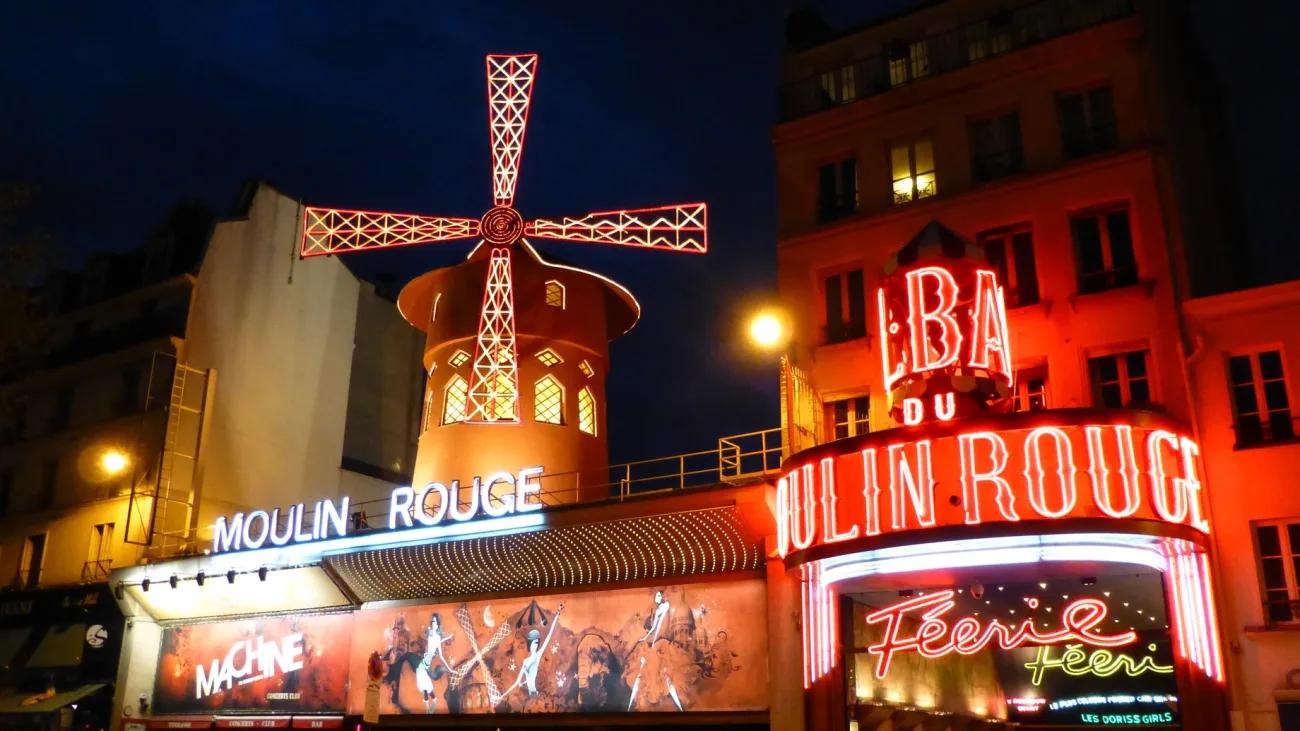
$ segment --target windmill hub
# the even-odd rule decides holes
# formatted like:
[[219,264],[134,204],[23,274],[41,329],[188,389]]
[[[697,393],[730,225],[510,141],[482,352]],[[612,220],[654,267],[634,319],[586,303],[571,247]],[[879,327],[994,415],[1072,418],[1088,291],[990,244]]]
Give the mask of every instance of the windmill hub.
[[499,245],[505,245],[512,244],[522,237],[524,230],[524,221],[516,210],[508,206],[495,206],[487,211],[481,218],[479,226],[479,234],[482,239],[490,244]]

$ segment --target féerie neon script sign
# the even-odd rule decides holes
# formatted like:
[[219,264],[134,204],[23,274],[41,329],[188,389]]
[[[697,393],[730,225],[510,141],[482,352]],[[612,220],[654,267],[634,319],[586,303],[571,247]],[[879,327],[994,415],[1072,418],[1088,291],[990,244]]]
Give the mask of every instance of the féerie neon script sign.
[[[417,489],[407,486],[394,488],[389,496],[388,529],[394,531],[415,526],[432,527],[447,521],[467,522],[479,517],[498,518],[542,509],[539,477],[545,470],[539,466],[523,468],[516,473],[503,471],[491,474],[486,478],[474,477],[471,486],[463,488],[457,479],[447,484],[432,482]],[[284,546],[343,537],[349,532],[350,498],[346,496],[337,501],[326,499],[317,501],[309,517],[304,503],[291,506],[283,512],[278,508],[218,517],[214,525],[213,553]]]
[[[926,658],[939,658],[952,653],[970,655],[995,646],[1007,650],[1026,645],[1043,645],[1072,642],[1107,648],[1121,647],[1135,642],[1137,636],[1133,630],[1115,634],[1106,634],[1099,630],[1107,615],[1107,607],[1103,601],[1093,598],[1082,598],[1068,604],[1060,613],[1060,627],[1050,631],[1036,628],[1032,619],[1025,619],[1018,626],[1005,624],[996,619],[984,621],[972,616],[961,617],[950,624],[944,616],[955,606],[955,590],[944,590],[895,604],[866,615],[868,624],[885,623],[882,640],[868,647],[868,652],[877,658],[875,676],[884,680],[896,653],[912,651]],[[920,623],[910,636],[902,636],[904,618],[919,612]]]

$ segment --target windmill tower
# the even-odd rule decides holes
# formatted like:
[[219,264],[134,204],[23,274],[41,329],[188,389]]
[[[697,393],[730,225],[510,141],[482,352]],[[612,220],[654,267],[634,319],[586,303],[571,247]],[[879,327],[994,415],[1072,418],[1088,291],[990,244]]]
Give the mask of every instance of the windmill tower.
[[427,335],[423,361],[428,377],[413,483],[463,481],[532,466],[544,467],[543,496],[547,503],[601,496],[607,476],[600,473],[607,462],[604,383],[608,368],[608,341],[630,330],[639,316],[639,305],[624,287],[596,273],[542,259],[525,237],[696,253],[707,251],[706,206],[700,203],[643,209],[589,213],[579,217],[524,220],[513,205],[537,61],[536,54],[487,56],[488,103],[493,179],[493,206],[478,219],[306,207],[300,253],[304,257],[475,238],[481,239],[464,263],[422,274],[404,288],[397,301],[402,316]]

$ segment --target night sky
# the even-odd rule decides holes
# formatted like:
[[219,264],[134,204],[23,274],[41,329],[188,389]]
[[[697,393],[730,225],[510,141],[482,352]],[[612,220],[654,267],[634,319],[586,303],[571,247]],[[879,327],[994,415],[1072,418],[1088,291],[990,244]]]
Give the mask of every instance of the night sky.
[[[219,214],[227,213],[244,180],[261,176],[290,196],[315,204],[476,217],[491,204],[483,55],[492,52],[539,52],[541,57],[516,204],[525,217],[703,200],[710,205],[711,249],[707,257],[541,242],[540,250],[611,276],[630,288],[646,310],[638,327],[614,345],[609,391],[611,459],[618,461],[713,447],[718,436],[779,425],[775,360],[752,352],[743,337],[743,316],[775,294],[775,197],[771,139],[785,2],[576,3],[68,3],[10,3],[0,27],[0,179],[35,182],[44,190],[39,214],[73,256],[96,249],[119,250],[139,245],[180,197],[200,198]],[[1286,26],[1222,3],[1197,8],[1196,23],[1224,83],[1257,270],[1271,280],[1300,275],[1294,248],[1300,209],[1289,200],[1291,171],[1300,166],[1294,131],[1300,123],[1300,65],[1292,59]],[[471,244],[454,242],[399,252],[352,254],[347,263],[362,274],[391,273],[399,281],[462,258]],[[827,0],[818,4],[832,22],[854,23],[897,11],[909,2]]]

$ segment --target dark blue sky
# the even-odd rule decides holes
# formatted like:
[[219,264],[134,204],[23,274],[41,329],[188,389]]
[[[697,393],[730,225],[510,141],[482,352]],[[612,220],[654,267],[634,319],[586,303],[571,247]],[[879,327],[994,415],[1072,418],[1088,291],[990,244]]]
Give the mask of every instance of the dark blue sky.
[[[556,244],[539,248],[623,281],[646,308],[641,324],[616,345],[609,391],[612,459],[630,459],[713,446],[716,436],[778,425],[775,362],[751,353],[742,340],[741,316],[775,290],[775,202],[770,130],[775,117],[775,80],[782,46],[784,2],[624,2],[573,3],[393,2],[26,3],[9,5],[0,29],[0,179],[41,183],[48,222],[72,252],[135,247],[180,197],[197,197],[224,213],[247,177],[264,177],[289,195],[317,204],[476,216],[490,205],[483,57],[486,53],[536,51],[542,55],[516,203],[525,217],[698,200],[710,205],[711,250],[707,257]],[[1286,270],[1300,208],[1288,201],[1290,171],[1296,169],[1297,69],[1280,29],[1220,3],[1199,8],[1198,27],[1214,30],[1205,43],[1226,80],[1252,236],[1274,278]],[[353,255],[349,263],[362,272],[390,271],[401,280],[465,255],[468,244],[446,244],[414,250]],[[903,0],[828,0],[821,4],[831,19],[851,23],[909,5]]]

